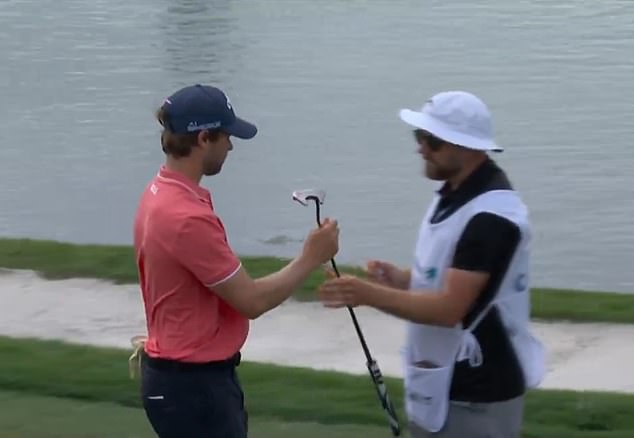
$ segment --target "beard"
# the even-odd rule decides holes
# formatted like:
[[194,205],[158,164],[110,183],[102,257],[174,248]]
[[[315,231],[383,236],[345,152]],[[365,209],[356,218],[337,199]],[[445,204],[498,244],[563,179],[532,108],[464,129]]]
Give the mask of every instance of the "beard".
[[223,163],[221,162],[205,162],[203,166],[203,174],[206,176],[211,176],[219,174],[222,168]]
[[425,160],[425,174],[429,179],[437,181],[446,181],[460,172],[461,168],[458,162],[452,162],[442,165],[434,161],[430,160]]

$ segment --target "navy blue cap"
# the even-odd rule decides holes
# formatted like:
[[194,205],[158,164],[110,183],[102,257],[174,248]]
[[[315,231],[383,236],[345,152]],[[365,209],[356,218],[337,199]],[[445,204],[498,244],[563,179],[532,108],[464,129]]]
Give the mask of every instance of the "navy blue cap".
[[230,135],[243,139],[253,138],[257,132],[256,126],[236,116],[230,100],[222,90],[212,86],[197,84],[182,88],[164,100],[163,109],[166,116],[166,128],[175,133],[190,133],[207,129],[218,129]]

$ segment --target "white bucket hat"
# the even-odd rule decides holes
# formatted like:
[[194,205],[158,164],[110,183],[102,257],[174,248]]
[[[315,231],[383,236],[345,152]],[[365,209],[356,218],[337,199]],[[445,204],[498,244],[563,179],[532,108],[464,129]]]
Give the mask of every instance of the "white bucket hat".
[[441,139],[453,144],[476,150],[502,152],[503,148],[497,145],[494,140],[493,129],[490,112],[485,104],[476,96],[470,93],[462,91],[445,91],[432,96],[424,105],[420,111],[415,111],[408,109],[401,109],[399,115],[403,121],[417,128],[424,130]]

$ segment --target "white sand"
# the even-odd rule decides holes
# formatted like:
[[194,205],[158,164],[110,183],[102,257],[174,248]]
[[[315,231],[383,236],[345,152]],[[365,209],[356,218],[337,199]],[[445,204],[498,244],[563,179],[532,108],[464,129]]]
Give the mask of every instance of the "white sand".
[[[144,320],[138,287],[134,285],[118,286],[103,281],[79,279],[51,281],[41,279],[31,271],[5,271],[0,271],[0,334],[18,337],[35,337],[95,345],[129,348],[129,340],[132,336],[145,333]],[[243,351],[244,360],[335,370],[358,374],[366,374],[364,356],[347,311],[326,309],[317,303],[307,304],[290,301],[253,322],[250,336]],[[549,374],[542,384],[543,388],[620,391],[634,393],[634,325],[547,323],[534,323],[535,330],[545,343],[549,353]],[[382,313],[361,307],[356,312],[370,349],[385,375],[401,377],[399,351],[402,341],[403,329],[401,322]]]

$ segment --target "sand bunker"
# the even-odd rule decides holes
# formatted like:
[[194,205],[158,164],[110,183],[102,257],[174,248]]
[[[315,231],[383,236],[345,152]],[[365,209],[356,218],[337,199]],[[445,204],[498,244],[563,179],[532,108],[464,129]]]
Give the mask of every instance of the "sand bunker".
[[[97,280],[76,279],[55,281],[43,280],[31,271],[5,271],[0,272],[0,334],[18,337],[35,337],[95,345],[129,348],[129,339],[134,335],[144,333],[144,320],[138,287],[134,285],[120,286]],[[250,335],[243,352],[245,360],[333,370],[357,374],[367,374],[364,356],[346,310],[325,309],[318,303],[289,302],[253,322]],[[536,332],[545,343],[549,354],[549,372],[541,387],[546,388],[617,391],[634,393],[634,374],[631,367],[634,362],[634,325],[550,323],[533,323]],[[380,312],[360,307],[356,312],[370,348],[385,375],[401,377],[399,350],[403,337],[403,326],[401,322]]]

